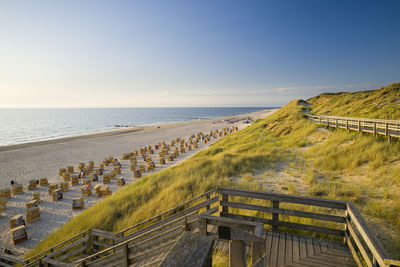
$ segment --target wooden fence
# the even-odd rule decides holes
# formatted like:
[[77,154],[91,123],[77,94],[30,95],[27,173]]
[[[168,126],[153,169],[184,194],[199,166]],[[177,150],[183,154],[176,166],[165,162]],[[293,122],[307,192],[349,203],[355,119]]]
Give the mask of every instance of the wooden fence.
[[[239,189],[225,188],[216,188],[176,207],[115,234],[98,230],[89,230],[23,262],[24,266],[54,266],[58,264],[68,266],[128,266],[134,264],[143,265],[160,263],[164,257],[184,231],[197,231],[204,235],[214,236],[218,239],[242,240],[259,244],[262,237],[261,225],[262,230],[279,231],[288,231],[314,235],[318,233],[324,238],[335,238],[345,242],[351,251],[356,262],[361,266],[400,266],[400,261],[390,259],[380,243],[368,228],[366,223],[352,203],[343,201]],[[253,262],[260,257],[260,246],[255,245],[251,248],[259,251],[251,254],[257,255]],[[243,229],[248,230],[252,233],[235,232],[234,229]],[[224,229],[229,229],[229,238],[223,237]],[[71,264],[61,263],[67,261]],[[213,231],[217,227],[217,232]]]
[[333,116],[315,115],[305,114],[311,121],[325,125],[329,127],[339,128],[355,131],[369,133],[373,134],[375,136],[381,135],[387,137],[389,142],[393,138],[400,138],[400,121],[394,120],[371,119],[365,118],[343,117]]

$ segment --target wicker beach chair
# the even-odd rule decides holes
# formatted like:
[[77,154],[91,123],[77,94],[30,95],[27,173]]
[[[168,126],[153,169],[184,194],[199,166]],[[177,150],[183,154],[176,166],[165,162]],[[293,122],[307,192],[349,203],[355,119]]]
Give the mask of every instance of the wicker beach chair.
[[29,180],[28,190],[35,190],[37,186],[36,180]]
[[48,189],[49,196],[50,195],[52,195],[52,192],[57,189],[58,189],[58,184],[49,184]]
[[53,191],[52,192],[53,201],[58,201],[62,199],[63,198],[63,194],[61,189],[56,189]]
[[32,197],[33,195],[33,200],[36,200],[39,204],[41,200],[40,199],[40,192],[33,192]]
[[28,240],[28,237],[25,226],[23,225],[21,226],[19,226],[13,229],[11,229],[11,234],[12,240],[14,245],[26,240]]
[[82,196],[86,196],[87,197],[92,195],[92,191],[91,186],[90,184],[88,184],[81,186],[81,188]]
[[27,208],[26,213],[26,219],[28,223],[32,223],[37,221],[40,220],[40,211],[38,206],[33,206],[29,208]]
[[84,207],[84,202],[83,197],[79,198],[76,198],[72,199],[72,207],[73,211],[75,209],[83,209]]
[[48,180],[47,178],[43,178],[39,179],[39,182],[40,186],[45,187],[43,186],[48,186],[49,185]]
[[13,195],[22,194],[23,192],[23,188],[22,184],[17,184],[13,185],[12,189]]
[[111,182],[111,175],[104,174],[103,177],[103,184],[110,184]]
[[0,197],[3,198],[10,198],[11,196],[11,190],[8,188],[2,188],[4,189],[0,189]]

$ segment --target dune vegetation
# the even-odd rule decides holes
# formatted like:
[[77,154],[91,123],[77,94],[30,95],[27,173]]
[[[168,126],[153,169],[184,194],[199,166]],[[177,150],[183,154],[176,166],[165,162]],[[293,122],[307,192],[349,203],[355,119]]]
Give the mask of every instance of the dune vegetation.
[[[225,186],[265,190],[271,190],[271,184],[275,184],[278,191],[285,193],[307,195],[353,201],[364,216],[386,248],[393,257],[400,257],[400,142],[395,140],[390,145],[383,137],[376,138],[366,134],[350,133],[344,130],[331,130],[310,122],[304,115],[304,110],[308,109],[312,114],[320,114],[389,119],[400,119],[400,84],[393,84],[387,87],[375,90],[353,93],[323,94],[305,101],[295,100],[266,118],[258,120],[243,130],[224,137],[209,148],[200,152],[178,165],[147,176],[138,181],[123,188],[116,193],[83,212],[44,239],[29,255],[33,255],[85,230],[92,228],[102,229],[116,232],[164,211],[217,186]],[[289,181],[288,176],[294,178]]]

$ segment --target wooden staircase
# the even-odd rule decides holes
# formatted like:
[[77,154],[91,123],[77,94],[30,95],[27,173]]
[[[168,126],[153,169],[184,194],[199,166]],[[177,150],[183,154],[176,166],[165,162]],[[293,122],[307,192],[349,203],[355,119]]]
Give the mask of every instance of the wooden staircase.
[[[24,266],[168,266],[163,261],[172,258],[181,259],[183,263],[195,258],[196,253],[182,251],[179,244],[185,240],[192,240],[193,244],[186,242],[188,247],[198,244],[209,244],[201,236],[215,240],[215,248],[228,250],[230,266],[245,266],[250,256],[253,267],[268,266],[394,266],[400,266],[400,261],[390,259],[378,240],[370,232],[365,222],[351,202],[238,189],[222,188],[215,188],[172,209],[126,229],[118,233],[112,233],[95,229],[89,230],[33,257],[19,262]],[[201,265],[205,267],[211,266],[212,260],[210,253],[199,258],[206,259]],[[10,257],[6,259],[0,255],[0,265],[13,266]],[[189,238],[188,234],[198,236]]]

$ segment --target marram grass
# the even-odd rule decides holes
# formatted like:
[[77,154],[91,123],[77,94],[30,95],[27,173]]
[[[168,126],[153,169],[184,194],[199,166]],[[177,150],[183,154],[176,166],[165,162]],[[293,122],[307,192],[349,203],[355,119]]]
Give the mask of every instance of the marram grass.
[[[96,204],[75,217],[61,228],[55,231],[37,245],[27,256],[33,255],[88,229],[95,228],[116,232],[158,214],[217,186],[226,186],[262,190],[261,182],[252,175],[280,171],[280,166],[289,166],[294,176],[301,176],[308,189],[304,194],[321,197],[353,201],[368,221],[373,224],[383,244],[393,257],[400,257],[400,192],[400,142],[395,141],[390,144],[382,138],[377,139],[367,134],[349,133],[344,130],[321,130],[321,126],[311,123],[304,115],[305,108],[316,114],[322,114],[389,119],[400,119],[400,84],[394,84],[387,87],[375,90],[355,93],[325,94],[309,99],[310,106],[304,106],[304,101],[293,101],[265,119],[258,120],[242,131],[229,135],[218,141],[209,148],[175,166],[147,176],[121,189],[110,197]],[[288,193],[298,194],[297,183],[288,182],[280,186]],[[219,264],[224,261],[222,255],[214,263]],[[308,223],[307,219],[300,219],[296,222]],[[314,140],[311,136],[318,136],[318,140]]]

